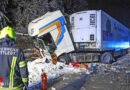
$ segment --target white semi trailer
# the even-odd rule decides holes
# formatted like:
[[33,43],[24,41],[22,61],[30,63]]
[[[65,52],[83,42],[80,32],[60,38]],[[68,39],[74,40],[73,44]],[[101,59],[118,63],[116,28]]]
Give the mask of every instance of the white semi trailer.
[[61,61],[68,62],[71,60],[73,62],[85,62],[90,61],[88,62],[95,61],[100,61],[103,63],[110,63],[114,61],[114,57],[122,54],[126,54],[129,47],[129,29],[107,14],[103,11],[101,10],[87,10],[89,11],[84,11],[75,13],[70,16],[70,21],[71,25],[70,34],[68,31],[66,27],[66,22],[64,17],[60,11],[50,12],[36,19],[31,22],[30,23],[28,27],[29,35],[37,38],[37,47],[42,57],[48,59],[54,59],[54,57],[59,57],[57,58]]
[[[108,63],[112,62],[113,59],[114,61],[113,57],[118,56],[122,54],[124,55],[129,47],[129,42],[130,36],[129,34],[130,30],[119,22],[103,11],[101,10],[87,10],[89,11],[84,11],[75,13],[70,16],[70,20],[72,27],[71,31],[73,39],[74,39],[74,43],[76,46],[77,53],[78,52],[84,52],[85,52],[84,55],[83,54],[83,53],[81,55],[81,57],[84,56],[86,61],[88,57],[92,59],[88,59],[90,60],[96,60],[97,58],[98,57],[102,63]],[[87,55],[86,57],[86,52],[88,53],[92,53],[88,55]]]

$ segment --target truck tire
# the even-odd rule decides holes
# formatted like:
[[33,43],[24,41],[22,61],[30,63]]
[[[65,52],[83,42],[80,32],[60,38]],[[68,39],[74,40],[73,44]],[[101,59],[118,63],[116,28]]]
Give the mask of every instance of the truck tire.
[[64,54],[64,55],[59,56],[58,59],[59,62],[62,62],[66,64],[70,64],[68,63],[71,62],[69,55]]
[[123,50],[121,50],[121,56],[123,56],[127,54],[127,50],[125,49]]
[[100,59],[101,63],[106,64],[108,64],[112,63],[113,59],[113,57],[111,53],[110,52],[106,52],[102,54]]

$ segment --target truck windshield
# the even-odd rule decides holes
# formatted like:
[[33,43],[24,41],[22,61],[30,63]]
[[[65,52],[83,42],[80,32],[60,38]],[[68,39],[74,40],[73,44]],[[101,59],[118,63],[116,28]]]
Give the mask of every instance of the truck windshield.
[[[56,46],[50,33],[45,34],[44,36],[39,37],[40,38],[40,40],[42,40],[39,42],[40,47],[43,47],[46,48],[51,54],[54,53],[54,51],[56,50]],[[46,44],[42,46],[42,45],[40,45],[40,44]],[[42,41],[42,42],[41,41]]]
[[45,47],[44,43],[42,39],[36,38],[38,39],[35,39],[33,40],[34,44],[37,49],[42,48],[40,49],[45,49]]
[[44,43],[42,39],[38,39],[38,42],[39,48],[44,49],[45,49],[45,47]]

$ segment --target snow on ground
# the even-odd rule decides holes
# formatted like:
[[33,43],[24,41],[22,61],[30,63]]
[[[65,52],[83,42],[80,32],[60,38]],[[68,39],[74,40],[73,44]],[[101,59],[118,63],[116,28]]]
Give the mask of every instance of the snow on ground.
[[59,62],[56,63],[58,64],[54,64],[50,62],[50,63],[41,62],[44,60],[40,59],[37,59],[33,61],[29,61],[28,64],[29,78],[29,86],[33,85],[40,82],[41,80],[41,76],[44,72],[45,74],[46,72],[47,78],[55,77],[53,76],[67,74],[69,73],[70,74],[78,73],[82,73],[86,72],[86,69],[84,68],[78,68],[74,67],[71,65],[67,65],[63,63]]
[[97,73],[94,74],[90,76],[91,77],[86,79],[86,83],[84,85],[80,90],[130,90],[130,53],[126,55],[119,58],[117,58],[117,61],[111,64],[103,64],[97,63],[96,66]]

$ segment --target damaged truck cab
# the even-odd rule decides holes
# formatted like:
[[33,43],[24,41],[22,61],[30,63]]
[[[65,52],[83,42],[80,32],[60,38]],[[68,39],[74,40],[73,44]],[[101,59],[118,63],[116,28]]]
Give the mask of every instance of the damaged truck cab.
[[28,28],[28,32],[31,37],[35,37],[36,39],[36,43],[37,43],[36,47],[39,49],[40,53],[40,54],[42,57],[43,58],[47,58],[49,60],[53,59],[54,57],[58,57],[62,54],[68,53],[72,51],[74,51],[74,47],[71,39],[67,29],[66,26],[66,22],[64,17],[60,11],[57,11],[53,12],[49,12],[42,16],[36,19],[29,23]]

